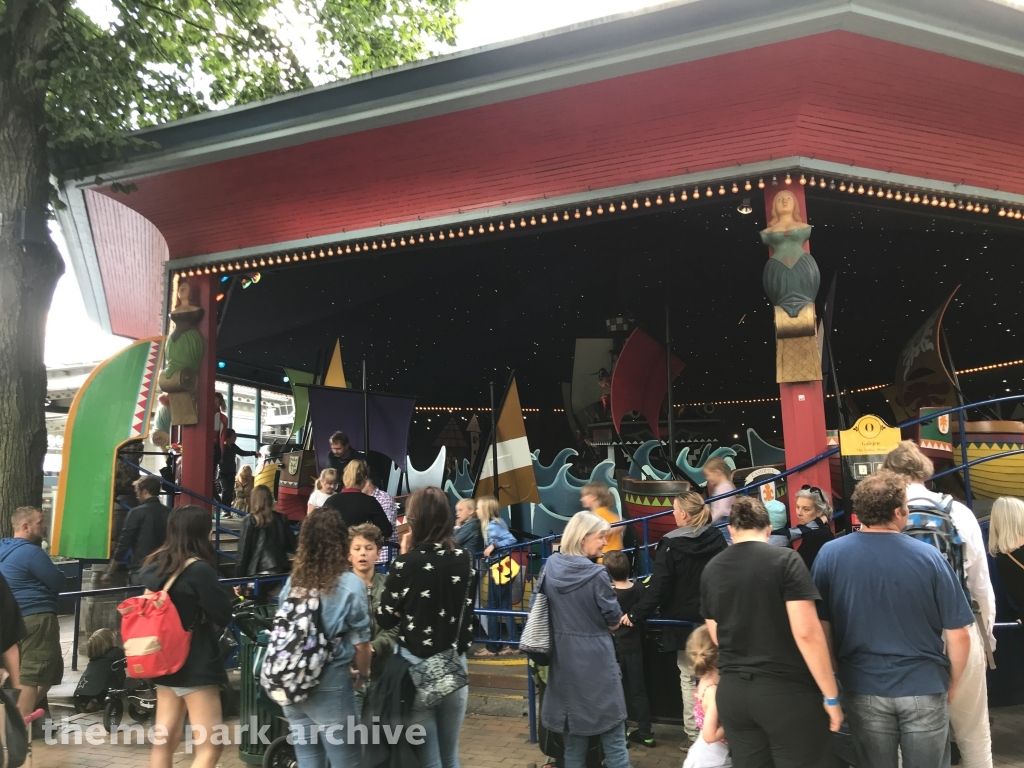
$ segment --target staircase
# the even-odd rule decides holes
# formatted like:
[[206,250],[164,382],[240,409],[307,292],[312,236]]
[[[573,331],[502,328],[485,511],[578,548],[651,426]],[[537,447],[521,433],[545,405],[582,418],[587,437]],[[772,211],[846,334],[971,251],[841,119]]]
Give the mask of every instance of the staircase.
[[470,678],[468,709],[470,713],[509,717],[528,716],[528,672],[525,656],[474,658],[472,654],[483,645],[474,645],[470,650],[468,656],[469,680]]

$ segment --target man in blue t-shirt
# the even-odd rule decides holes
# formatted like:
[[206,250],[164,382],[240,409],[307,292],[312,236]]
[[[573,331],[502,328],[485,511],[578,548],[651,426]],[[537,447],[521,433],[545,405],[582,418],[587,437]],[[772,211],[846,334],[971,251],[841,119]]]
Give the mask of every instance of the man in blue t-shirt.
[[821,597],[819,612],[827,637],[831,636],[858,764],[878,768],[897,768],[899,747],[904,768],[941,768],[950,766],[948,702],[955,697],[957,684],[967,662],[970,645],[968,628],[974,621],[972,610],[949,564],[933,546],[901,534],[907,522],[908,511],[904,478],[883,469],[858,483],[851,504],[862,525],[861,531],[824,545],[811,573]]

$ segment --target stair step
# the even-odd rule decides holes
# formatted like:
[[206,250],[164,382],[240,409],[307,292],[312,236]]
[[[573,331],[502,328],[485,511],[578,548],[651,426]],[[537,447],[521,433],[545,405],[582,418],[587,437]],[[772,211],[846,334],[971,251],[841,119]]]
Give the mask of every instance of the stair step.
[[481,673],[470,671],[469,676],[470,689],[502,689],[524,691],[528,690],[528,680],[526,674],[491,674]]

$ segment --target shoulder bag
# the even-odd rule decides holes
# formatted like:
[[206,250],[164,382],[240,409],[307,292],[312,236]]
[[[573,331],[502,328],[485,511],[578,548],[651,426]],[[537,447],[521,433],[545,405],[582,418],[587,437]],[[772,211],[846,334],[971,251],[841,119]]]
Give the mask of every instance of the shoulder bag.
[[537,579],[531,599],[530,609],[523,632],[520,638],[519,649],[537,664],[544,666],[549,664],[552,651],[552,637],[548,598],[543,589],[545,574],[543,568]]
[[472,567],[470,563],[464,582],[466,586],[462,598],[462,604],[453,647],[437,653],[410,667],[409,674],[416,689],[414,706],[418,708],[431,708],[445,697],[469,684],[468,672],[459,652],[458,647],[472,573]]

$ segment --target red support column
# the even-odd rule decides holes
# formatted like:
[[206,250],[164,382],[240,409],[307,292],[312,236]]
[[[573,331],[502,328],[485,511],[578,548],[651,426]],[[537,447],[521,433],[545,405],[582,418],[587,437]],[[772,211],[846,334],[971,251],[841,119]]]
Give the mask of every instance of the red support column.
[[[181,473],[181,487],[212,498],[214,478],[213,452],[214,432],[214,404],[216,357],[216,323],[215,276],[202,275],[188,278],[188,282],[192,287],[193,301],[205,310],[198,327],[205,343],[205,351],[198,384],[198,424],[181,427],[182,460]],[[209,505],[182,493],[178,498],[177,505],[194,504],[209,508]]]
[[[797,466],[824,452],[827,448],[823,387],[821,379],[803,382],[779,382],[783,434],[787,469]],[[796,492],[804,485],[820,487],[829,498],[831,493],[831,479],[828,461],[824,460],[814,465],[789,476],[787,483],[791,522],[796,524],[795,507],[792,502]],[[795,182],[784,188],[793,193],[806,222],[810,224],[803,186]],[[771,221],[773,215],[772,208],[775,195],[781,188],[778,188],[765,189],[766,221]],[[810,253],[808,241],[803,249]]]

